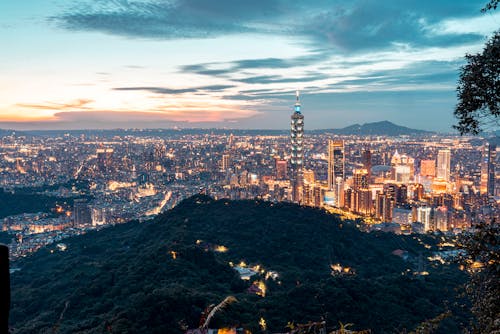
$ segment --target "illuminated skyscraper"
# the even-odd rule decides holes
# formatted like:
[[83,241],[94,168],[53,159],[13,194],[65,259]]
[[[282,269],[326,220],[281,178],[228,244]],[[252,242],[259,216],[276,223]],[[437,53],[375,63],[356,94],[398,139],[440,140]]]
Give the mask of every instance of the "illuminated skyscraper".
[[336,178],[338,177],[345,178],[345,171],[344,144],[343,140],[333,141],[335,140],[329,140],[328,143],[328,188],[333,191],[336,187],[335,186]]
[[92,221],[90,208],[86,200],[84,199],[75,199],[74,201],[73,214],[73,221],[74,225],[78,227],[88,225],[90,225]]
[[277,159],[275,160],[276,168],[276,179],[279,180],[285,180],[287,177],[287,161],[285,160]]
[[432,226],[431,216],[432,208],[430,207],[418,207],[417,210],[417,215],[416,220],[424,225],[424,231],[426,232],[430,230],[433,230],[433,224]]
[[363,168],[367,170],[368,174],[368,182],[370,183],[371,178],[371,174],[372,160],[371,151],[368,149],[367,149],[362,152],[362,160]]
[[393,167],[394,173],[394,180],[398,183],[402,183],[406,184],[410,182],[411,175],[411,171],[410,166],[406,165],[400,165]]
[[378,193],[376,194],[375,211],[375,216],[383,222],[388,222],[392,221],[392,211],[394,207],[394,201],[390,196],[390,195],[383,193]]
[[436,229],[442,232],[446,232],[448,229],[448,210],[445,206],[441,206],[437,208],[436,207],[434,214],[434,224]]
[[304,117],[301,112],[301,104],[299,98],[299,93],[297,90],[296,97],[296,102],[294,106],[294,111],[291,117],[291,172],[292,200],[295,202],[301,202],[301,189],[303,184],[304,144],[303,140],[304,128]]
[[312,184],[316,183],[315,182],[315,175],[314,170],[306,169],[308,170],[304,170],[303,174],[303,178],[305,182]]
[[228,154],[223,154],[222,157],[221,164],[221,168],[223,171],[227,171],[230,167],[230,155]]
[[496,145],[494,144],[486,143],[483,150],[481,166],[481,175],[480,194],[486,194],[490,196],[495,196],[495,174],[496,152]]
[[355,169],[353,172],[353,188],[356,189],[367,189],[368,187],[368,171],[365,169]]
[[436,164],[435,160],[421,160],[420,165],[420,175],[422,176],[431,177],[435,177],[435,164]]
[[450,181],[450,158],[451,154],[449,149],[438,150],[437,163],[437,177],[442,179],[446,181]]

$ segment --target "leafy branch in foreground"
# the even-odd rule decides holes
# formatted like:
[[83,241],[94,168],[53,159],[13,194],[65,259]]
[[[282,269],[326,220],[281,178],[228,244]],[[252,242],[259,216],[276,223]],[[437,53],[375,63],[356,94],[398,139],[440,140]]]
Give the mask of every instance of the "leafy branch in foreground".
[[500,2],[500,0],[491,0],[481,11],[481,12],[485,12],[489,10],[495,10]]
[[500,31],[496,31],[486,44],[482,52],[473,55],[469,54],[466,55],[467,64],[462,67],[460,71],[460,75],[457,89],[458,103],[455,109],[454,114],[459,124],[452,126],[462,134],[479,134],[482,130],[490,128],[493,129],[499,127],[500,105]]
[[491,225],[483,224],[478,225],[475,233],[463,237],[461,246],[466,252],[463,259],[463,265],[467,268],[471,275],[470,281],[466,286],[466,291],[472,303],[472,312],[476,318],[472,329],[472,333],[500,333],[500,225],[494,221]]

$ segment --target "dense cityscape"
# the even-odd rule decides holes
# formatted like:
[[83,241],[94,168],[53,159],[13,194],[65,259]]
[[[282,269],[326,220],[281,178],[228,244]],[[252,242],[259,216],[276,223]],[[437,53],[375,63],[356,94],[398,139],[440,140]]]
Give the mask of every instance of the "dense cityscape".
[[486,139],[423,132],[410,135],[391,136],[373,135],[338,135],[329,130],[304,132],[304,117],[298,94],[292,117],[292,131],[192,130],[126,130],[23,133],[9,132],[0,139],[0,186],[7,192],[27,191],[62,199],[50,212],[26,213],[3,218],[2,230],[16,236],[11,247],[13,258],[35,251],[42,246],[85,231],[134,220],[142,221],[174,206],[181,200],[197,193],[207,194],[216,199],[260,199],[268,201],[287,201],[321,208],[347,219],[358,219],[362,230],[378,230],[406,234],[438,231],[455,235],[480,222],[489,222],[500,215],[498,176],[494,175],[497,162],[496,145]]
[[56,0],[46,1],[0,1],[0,198],[0,333],[303,334],[401,334],[500,333],[500,0],[402,1],[355,0],[351,1]]

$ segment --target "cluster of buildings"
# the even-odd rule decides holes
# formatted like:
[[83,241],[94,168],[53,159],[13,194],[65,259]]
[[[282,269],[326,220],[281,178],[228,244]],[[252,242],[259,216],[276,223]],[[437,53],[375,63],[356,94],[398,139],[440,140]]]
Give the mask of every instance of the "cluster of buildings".
[[427,133],[401,136],[359,135],[340,135],[328,130],[305,132],[301,102],[298,93],[292,114],[290,131],[170,129],[146,130],[66,131],[11,133],[0,138],[0,187],[8,191],[22,190],[69,200],[47,217],[7,217],[2,220],[2,230],[23,235],[24,244],[44,233],[75,233],[135,219],[145,219],[174,206],[184,198],[202,192],[217,198],[250,199],[258,198],[271,201],[288,201],[310,206],[321,207],[349,218],[361,218],[370,228],[404,233],[433,231],[456,232],[482,221],[488,222],[500,216],[499,201],[500,191],[497,147],[495,142],[483,138]]
[[[479,151],[480,176],[478,180],[468,173],[452,173],[451,162],[452,149],[457,149],[456,145],[438,145],[431,156],[427,155],[417,161],[414,157],[394,151],[388,165],[373,165],[371,143],[358,150],[357,164],[347,177],[345,140],[341,139],[328,139],[327,150],[327,180],[317,180],[315,170],[304,168],[304,117],[301,112],[301,106],[297,95],[297,101],[291,118],[290,189],[289,200],[301,204],[319,207],[336,208],[358,215],[370,223],[370,228],[396,232],[423,233],[428,231],[459,232],[480,221],[490,222],[500,217],[499,205],[500,199],[499,178],[496,173],[497,157],[495,144],[484,140]],[[286,161],[276,159],[276,179],[283,179]],[[461,140],[457,139],[459,147],[467,147]],[[460,172],[461,167],[459,160],[454,167]]]

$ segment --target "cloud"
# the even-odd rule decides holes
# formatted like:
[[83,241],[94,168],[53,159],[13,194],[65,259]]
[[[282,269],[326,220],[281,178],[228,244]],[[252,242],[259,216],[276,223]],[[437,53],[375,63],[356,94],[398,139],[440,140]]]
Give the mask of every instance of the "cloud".
[[341,52],[348,52],[364,50],[385,49],[389,48],[396,43],[404,43],[415,46],[454,45],[468,42],[482,38],[472,31],[461,34],[450,34],[437,37],[426,33],[428,25],[435,24],[444,18],[449,17],[461,18],[479,13],[479,8],[469,1],[454,1],[446,0],[433,2],[419,1],[407,1],[403,3],[397,0],[387,0],[383,1],[367,0],[365,1],[356,1],[330,8],[323,8],[306,20],[299,30],[304,34],[311,37],[314,45],[325,45]]
[[89,109],[88,105],[95,101],[86,99],[79,99],[69,103],[57,103],[51,102],[40,104],[25,104],[21,103],[15,105],[18,107],[32,109],[45,110],[58,111],[78,109]]
[[51,118],[39,119],[35,122],[25,121],[0,121],[0,127],[4,128],[29,130],[30,129],[79,129],[86,128],[99,129],[122,128],[154,128],[180,126],[181,127],[204,127],[227,126],[230,124],[234,124],[246,119],[258,116],[260,112],[252,110],[233,110],[230,108],[222,106],[205,109],[199,108],[193,108],[189,110],[172,110],[166,109],[162,111],[149,112],[133,111],[111,111],[105,110],[83,111],[69,111],[57,112]]
[[[422,92],[423,96],[428,96],[431,90],[453,92],[462,56],[484,43],[484,36],[494,25],[484,23],[492,18],[479,13],[482,4],[467,0],[448,0],[434,1],[408,0],[403,3],[399,0],[354,0],[349,2],[337,0],[256,0],[252,1],[216,0],[76,0],[66,12],[51,18],[58,26],[71,31],[95,31],[124,37],[166,40],[193,38],[211,38],[237,34],[252,35],[248,40],[256,41],[267,36],[282,38],[301,51],[289,57],[283,56],[283,52],[268,50],[260,57],[252,58],[252,51],[236,60],[231,53],[218,59],[203,58],[203,53],[192,58],[198,63],[183,62],[175,75],[194,83],[193,86],[164,87],[161,81],[143,86],[132,83],[120,83],[113,91],[141,91],[156,94],[156,100],[164,100],[161,95],[178,95],[175,100],[196,97],[208,99],[208,95],[243,106],[241,110],[249,110],[239,114],[237,108],[211,112],[214,119],[222,120],[233,111],[237,117],[248,117],[255,121],[259,111],[266,115],[283,109],[297,87],[305,90],[306,97],[341,99],[343,93],[350,104],[362,103],[362,99],[351,99],[352,93],[363,92],[370,94],[388,92],[390,97],[409,92]],[[204,118],[201,107],[184,108],[185,117]],[[170,119],[180,120],[181,110],[160,109],[156,110],[170,115]],[[393,98],[399,103],[405,104],[403,99]],[[196,86],[196,84],[213,83],[214,85]],[[377,107],[363,105],[369,110]],[[355,109],[346,105],[343,110]],[[217,42],[225,43],[221,37]]]
[[[135,122],[148,122],[153,123],[158,121],[165,122],[184,122],[188,123],[193,122],[217,122],[242,118],[242,115],[231,115],[228,109],[222,108],[217,109],[213,108],[208,110],[196,109],[192,109],[187,111],[183,110],[182,112],[167,110],[163,112],[147,112],[129,111],[125,112],[115,111],[97,111],[87,112],[83,111],[67,112],[62,112],[56,113],[51,121],[62,122],[87,122],[108,123],[118,121],[132,124]],[[242,112],[247,116],[250,116],[251,111]]]
[[[207,38],[242,33],[252,33],[288,36],[296,36],[307,40],[311,49],[330,49],[339,52],[348,52],[379,48],[389,48],[395,43],[407,43],[418,46],[451,45],[478,40],[485,31],[475,28],[479,22],[470,21],[470,17],[479,14],[480,6],[468,0],[445,0],[432,2],[412,0],[407,1],[403,4],[400,0],[357,0],[349,2],[317,0],[313,1],[263,0],[243,0],[239,1],[227,0],[210,1],[202,0],[187,0],[165,1],[87,0],[80,1],[66,12],[50,18],[62,27],[71,30],[98,31],[110,34],[131,37],[169,39],[188,38]],[[254,65],[260,67],[264,65],[275,68],[289,65],[286,60],[268,58]],[[441,24],[447,27],[438,34],[428,33]],[[470,29],[462,28],[461,21],[468,22]],[[246,68],[253,67],[252,62],[240,64]]]
[[392,90],[396,88],[400,90],[428,90],[430,85],[440,85],[444,88],[450,89],[454,89],[458,76],[459,61],[422,61],[412,63],[402,68],[370,71],[365,76],[340,78],[336,83],[328,85],[330,88],[341,89],[345,89],[351,91],[369,91]]
[[177,89],[161,87],[150,87],[146,86],[136,87],[123,87],[113,88],[113,90],[120,91],[147,91],[158,94],[172,95],[179,94],[187,93],[206,92],[213,92],[222,91],[231,88],[236,87],[233,85],[206,85],[208,86],[203,86],[187,88],[181,88]]
[[52,18],[62,27],[72,30],[90,30],[131,37],[160,38],[166,39],[177,38],[204,38],[218,36],[229,33],[256,32],[260,29],[252,26],[263,19],[275,17],[281,11],[282,5],[279,1],[271,0],[240,1],[222,0],[208,2],[200,0],[158,1],[141,1],[110,0],[106,1],[93,1],[81,2],[66,13]]
[[180,73],[188,72],[203,75],[213,76],[226,78],[230,78],[230,75],[241,71],[265,69],[288,69],[292,67],[302,67],[321,63],[331,56],[330,52],[322,50],[316,50],[306,55],[284,59],[280,58],[269,58],[247,59],[243,59],[230,62],[217,62],[186,65],[180,67]]
[[301,83],[314,81],[321,80],[329,78],[329,76],[325,74],[318,73],[314,73],[306,76],[296,77],[286,77],[275,75],[270,75],[254,76],[238,79],[233,80],[244,83],[255,84],[283,83]]

